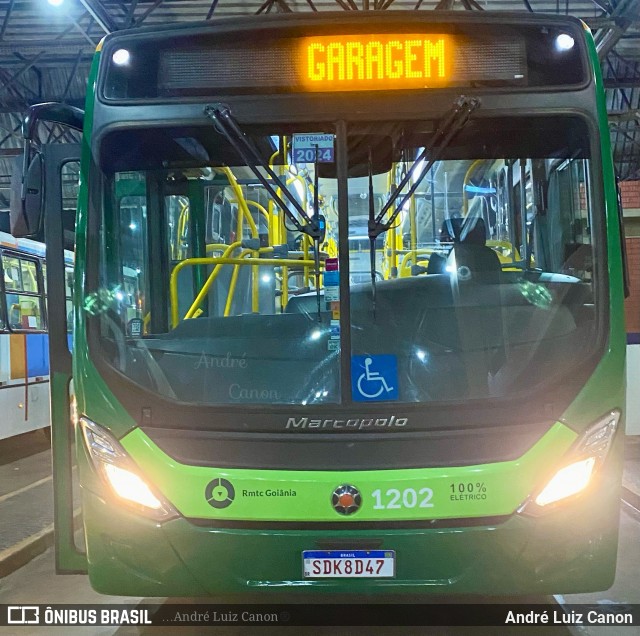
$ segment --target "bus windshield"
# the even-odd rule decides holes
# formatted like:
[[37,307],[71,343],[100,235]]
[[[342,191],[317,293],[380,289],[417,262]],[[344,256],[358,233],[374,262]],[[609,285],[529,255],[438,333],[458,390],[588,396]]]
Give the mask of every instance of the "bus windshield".
[[[396,187],[410,174],[405,191],[420,177],[425,161],[417,159],[433,138],[437,121],[347,123],[344,140],[336,134],[337,126],[315,123],[285,127],[247,127],[246,134],[279,178],[270,182],[281,198],[278,202],[213,125],[111,132],[100,145],[101,195],[90,197],[103,229],[90,255],[98,261],[98,275],[85,305],[97,354],[132,382],[181,403],[220,405],[460,402],[529,393],[574,373],[592,352],[606,303],[602,297],[599,221],[593,205],[599,196],[591,171],[589,131],[585,121],[574,117],[473,119],[450,144],[399,211],[391,227],[371,241],[367,223],[393,198],[387,219],[403,199]],[[291,223],[298,209],[324,217],[325,234],[317,244]],[[280,207],[284,188],[298,202],[285,215]],[[346,150],[346,167],[339,172],[335,150],[341,143]],[[342,374],[350,368],[350,394],[344,395]],[[348,288],[350,312],[343,311]]]

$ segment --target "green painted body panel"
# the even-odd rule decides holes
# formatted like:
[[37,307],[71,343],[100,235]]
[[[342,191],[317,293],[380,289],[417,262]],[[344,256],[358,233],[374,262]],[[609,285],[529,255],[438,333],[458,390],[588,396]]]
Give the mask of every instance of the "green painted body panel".
[[[597,119],[600,141],[602,176],[604,186],[605,218],[607,238],[607,252],[609,296],[609,326],[607,347],[596,369],[576,399],[567,410],[562,420],[576,430],[581,431],[588,427],[597,413],[601,413],[610,408],[619,408],[624,411],[626,390],[625,381],[626,349],[626,334],[624,312],[623,267],[617,197],[603,81],[596,49],[591,34],[585,24],[586,38],[596,90],[597,102]],[[624,416],[620,425],[624,432]]]
[[[308,471],[225,469],[180,464],[165,454],[139,429],[132,431],[120,442],[138,464],[142,471],[181,514],[188,518],[296,521],[354,521],[434,519],[506,515],[514,512],[567,450],[576,437],[575,433],[561,424],[557,424],[526,453],[516,460],[475,466],[374,471]],[[331,496],[335,488],[346,483],[356,486],[362,494],[362,507],[354,515],[344,516],[336,513],[331,504]],[[235,490],[235,497],[225,508],[215,508],[206,501],[205,493],[208,483],[217,478],[227,479]],[[386,494],[391,488],[399,491],[398,496]],[[225,493],[221,491],[220,500],[226,499]]]
[[[88,546],[91,586],[102,593],[150,596],[201,596],[207,594],[240,594],[244,596],[284,593],[311,596],[318,594],[429,594],[433,593],[522,594],[564,593],[605,589],[613,583],[616,559],[619,479],[615,467],[587,495],[543,517],[533,518],[516,514],[499,524],[430,528],[426,521],[424,527],[399,529],[378,528],[365,530],[349,525],[342,529],[305,529],[304,525],[290,530],[197,527],[181,517],[161,525],[130,512],[86,488],[82,491]],[[319,542],[337,540],[356,548],[368,540],[396,552],[397,572],[394,580],[304,580],[302,576],[302,550],[318,549]]]
[[[576,437],[603,414],[624,405],[625,332],[623,310],[622,271],[616,197],[602,81],[592,36],[587,37],[598,95],[598,109],[605,201],[610,314],[607,345],[596,369],[558,423],[518,460],[480,466],[347,472],[217,469],[179,464],[157,448],[115,398],[93,364],[88,348],[84,310],[88,194],[87,181],[90,166],[93,104],[99,57],[97,53],[89,80],[77,223],[76,288],[74,335],[74,379],[79,411],[109,430],[121,440],[146,479],[186,517],[228,521],[226,528],[202,527],[179,517],[161,525],[118,504],[94,471],[79,438],[77,445],[90,580],[96,591],[141,596],[193,596],[257,592],[344,593],[563,593],[607,589],[615,573],[624,418],[606,466],[586,493],[539,518],[514,513],[520,504],[547,478]],[[302,580],[302,550],[318,548],[318,541],[336,539],[353,541],[374,540],[397,553],[397,577],[393,580]],[[373,510],[373,490],[433,488],[432,509]],[[352,517],[341,517],[330,507],[330,493],[343,482],[359,486],[366,505]],[[237,498],[227,508],[215,509],[205,501],[206,484],[220,476],[232,481]],[[393,528],[359,529],[352,522],[370,520],[414,520],[452,519],[450,527]],[[484,483],[487,500],[451,500],[450,483]],[[242,521],[299,521],[301,526],[296,530],[248,529]],[[501,524],[466,526],[458,520],[492,516],[508,515]],[[296,490],[296,496],[244,496],[241,491]],[[308,521],[344,523],[340,529],[304,529]]]
[[97,422],[103,422],[118,438],[137,424],[113,395],[91,360],[87,339],[86,316],[84,305],[86,298],[86,253],[89,173],[91,164],[91,143],[95,94],[91,87],[95,87],[97,80],[100,56],[99,52],[95,55],[88,81],[88,85],[82,146],[81,169],[76,220],[75,287],[76,292],[74,300],[73,359],[73,376],[77,402],[78,412],[88,415]]

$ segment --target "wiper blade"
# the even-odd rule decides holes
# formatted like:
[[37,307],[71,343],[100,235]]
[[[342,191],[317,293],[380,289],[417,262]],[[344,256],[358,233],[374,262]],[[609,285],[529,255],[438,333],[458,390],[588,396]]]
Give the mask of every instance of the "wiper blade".
[[[317,308],[317,316],[318,322],[321,322],[321,305],[320,282],[320,235],[314,237],[314,255],[315,277],[316,296]],[[318,161],[318,145],[315,145],[314,174],[313,213],[313,218],[318,221],[323,229],[325,225],[324,220],[320,219],[319,212],[319,184]],[[322,240],[325,240],[323,235]]]
[[415,166],[429,155],[429,160],[423,167],[418,177],[403,197],[387,221],[383,222],[384,216],[395,203],[400,196],[401,192],[411,179],[413,170],[409,170],[398,185],[394,193],[384,205],[378,215],[373,220],[370,215],[368,227],[368,233],[370,240],[374,241],[380,234],[391,228],[405,204],[413,195],[424,178],[439,159],[444,151],[468,122],[472,114],[480,105],[480,99],[473,97],[460,96],[454,103],[445,120],[439,127],[435,134],[430,146],[426,147],[414,161]]
[[[264,160],[235,120],[229,107],[223,104],[210,104],[205,107],[204,111],[206,116],[212,120],[217,128],[236,151],[276,202],[299,232],[306,234],[316,241],[321,240],[322,232],[317,216],[310,218],[302,206],[289,190],[286,185]],[[302,223],[291,211],[288,205],[278,193],[270,181],[275,183],[301,217]],[[266,178],[260,168],[269,176],[270,180]]]
[[[315,150],[315,160],[313,218],[309,217],[302,206],[289,190],[286,185],[263,159],[258,151],[235,120],[229,107],[223,104],[212,104],[205,107],[204,112],[214,123],[218,129],[241,157],[257,178],[273,198],[298,231],[309,236],[314,241],[314,254],[315,280],[317,307],[317,319],[321,322],[320,269],[320,243],[324,240],[326,227],[324,218],[319,214],[318,146]],[[259,168],[266,172],[302,218],[302,222],[293,214],[284,200]]]

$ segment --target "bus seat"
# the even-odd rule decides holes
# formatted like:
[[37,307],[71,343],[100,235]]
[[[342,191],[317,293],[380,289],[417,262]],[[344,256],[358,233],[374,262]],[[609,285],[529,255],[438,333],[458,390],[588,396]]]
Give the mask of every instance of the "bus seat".
[[[479,217],[466,217],[460,235],[460,243],[455,243],[449,255],[448,265],[452,266],[453,270],[458,272],[458,278],[463,281],[468,280],[474,280],[486,283],[498,283],[500,279],[499,275],[502,269],[498,255],[491,248],[486,246],[486,228],[484,220]],[[465,266],[471,276],[466,277],[463,273]]]
[[[439,241],[441,245],[446,245],[452,243],[460,243],[460,236],[464,219],[457,217],[452,217],[443,221],[439,233]],[[444,255],[437,252],[433,252],[430,256],[426,274],[443,274],[448,273],[446,269],[448,252]]]
[[437,252],[432,252],[429,259],[427,270],[427,274],[431,275],[434,274],[441,274],[446,273],[446,268],[447,258]]

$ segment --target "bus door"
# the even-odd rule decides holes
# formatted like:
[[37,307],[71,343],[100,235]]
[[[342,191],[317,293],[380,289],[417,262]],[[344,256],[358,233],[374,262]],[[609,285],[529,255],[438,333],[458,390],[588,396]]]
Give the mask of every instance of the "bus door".
[[78,573],[86,571],[86,555],[77,546],[74,540],[72,477],[74,430],[70,423],[70,390],[72,366],[68,335],[72,328],[68,323],[70,288],[68,272],[71,263],[65,263],[65,249],[73,250],[75,225],[75,196],[79,174],[80,144],[41,144],[34,152],[29,141],[24,144],[27,157],[22,169],[12,180],[11,215],[12,235],[46,242],[46,279],[48,340],[50,379],[50,400],[56,556],[56,569],[58,573]]
[[70,233],[74,228],[75,217],[71,222],[68,206],[66,210],[68,184],[74,167],[80,164],[80,145],[51,144],[43,146],[43,172],[45,192],[58,194],[45,196],[43,204],[45,240],[46,246],[49,342],[53,477],[54,483],[54,511],[56,551],[56,569],[58,573],[76,573],[86,571],[86,556],[77,546],[74,539],[72,476],[74,432],[70,422],[70,386],[72,375],[72,361],[68,343],[68,334],[72,327],[68,322],[68,285],[64,249],[70,247]]

